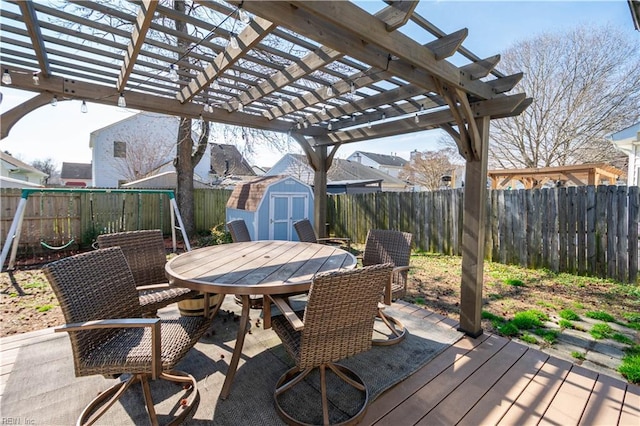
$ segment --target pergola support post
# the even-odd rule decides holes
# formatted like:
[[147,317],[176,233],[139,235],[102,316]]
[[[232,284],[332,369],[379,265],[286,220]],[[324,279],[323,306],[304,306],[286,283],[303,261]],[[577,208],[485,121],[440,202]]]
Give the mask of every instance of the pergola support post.
[[462,268],[459,330],[472,337],[478,337],[483,333],[481,322],[483,278],[487,184],[488,142],[490,117],[482,117],[475,120],[478,130],[480,140],[476,146],[480,147],[479,158],[467,159],[465,174],[463,225],[462,246]]

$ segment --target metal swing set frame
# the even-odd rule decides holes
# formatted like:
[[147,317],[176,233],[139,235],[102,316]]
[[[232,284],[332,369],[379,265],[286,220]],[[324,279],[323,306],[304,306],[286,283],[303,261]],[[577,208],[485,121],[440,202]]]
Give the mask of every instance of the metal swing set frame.
[[[134,194],[144,193],[147,194],[164,194],[168,196],[171,205],[170,214],[173,251],[177,252],[176,228],[180,229],[182,237],[185,243],[185,247],[187,251],[191,250],[190,245],[178,207],[173,190],[134,189],[89,189],[67,188],[30,188],[22,190],[19,203],[0,256],[0,271],[4,270],[5,261],[11,249],[11,253],[7,270],[14,269],[22,227],[23,220],[28,198],[32,194],[55,193],[111,193]],[[40,243],[46,248],[57,249],[64,248],[69,242],[61,247],[52,247],[45,243]],[[176,227],[176,220],[179,225]]]

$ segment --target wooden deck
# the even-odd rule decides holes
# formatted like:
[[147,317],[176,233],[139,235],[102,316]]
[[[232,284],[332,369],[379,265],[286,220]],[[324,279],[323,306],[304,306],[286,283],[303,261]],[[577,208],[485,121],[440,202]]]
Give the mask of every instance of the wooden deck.
[[[361,425],[378,425],[524,425],[534,424],[555,425],[640,425],[640,387],[597,373],[550,356],[542,352],[495,335],[485,334],[475,339],[463,338],[440,354],[420,370],[379,397],[371,404]],[[2,339],[0,351],[0,408],[5,385],[20,346],[56,337],[50,329]],[[439,315],[404,303],[403,310],[424,318],[425,322],[455,328],[457,323]]]

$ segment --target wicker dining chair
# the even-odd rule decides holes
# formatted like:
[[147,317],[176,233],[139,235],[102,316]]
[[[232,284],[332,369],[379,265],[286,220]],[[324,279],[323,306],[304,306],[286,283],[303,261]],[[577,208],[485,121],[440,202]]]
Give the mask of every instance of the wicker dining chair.
[[346,244],[347,248],[350,248],[350,238],[331,237],[323,238],[318,238],[313,227],[311,223],[308,219],[303,219],[298,221],[293,224],[295,230],[298,236],[299,241],[304,242],[327,244],[334,244],[339,245]]
[[167,319],[151,318],[142,318],[143,310],[140,304],[132,273],[120,247],[112,247],[76,255],[49,264],[42,268],[60,304],[67,324],[54,330],[58,332],[68,332],[72,348],[76,377],[101,374],[110,377],[125,374],[131,375],[100,394],[89,403],[80,415],[77,425],[90,424],[106,413],[109,408],[135,382],[141,383],[146,408],[152,425],[158,424],[158,419],[150,391],[149,380],[162,379],[181,384],[184,393],[178,396],[176,407],[165,416],[173,419],[168,424],[175,424],[186,417],[198,397],[197,381],[190,375],[173,369],[176,365],[196,343],[210,325],[210,320],[203,317],[179,317]]
[[97,239],[98,247],[103,248],[119,246],[122,250],[132,273],[139,293],[140,304],[146,316],[156,316],[157,310],[177,302],[196,297],[199,293],[189,289],[169,286],[165,273],[166,256],[163,235],[160,229],[154,230],[142,230],[122,232],[99,235]]
[[227,227],[231,235],[233,242],[247,242],[251,241],[251,237],[245,222],[243,219],[237,219],[227,223]]
[[[383,299],[385,305],[391,305],[393,300],[403,297],[406,293],[412,238],[412,234],[394,230],[371,229],[368,233],[362,260],[362,266],[386,263],[392,263],[394,267],[391,280],[385,289]],[[392,332],[389,339],[374,339],[374,345],[388,345],[400,342],[406,336],[406,330],[402,322],[384,313],[383,307],[380,307],[378,316]]]
[[[276,408],[280,416],[289,424],[306,424],[312,421],[296,419],[284,409],[283,398],[293,398],[284,394],[299,384],[315,369],[319,368],[320,376],[321,403],[315,406],[315,412],[320,405],[322,409],[322,423],[316,418],[312,424],[328,424],[338,422],[342,424],[355,424],[365,413],[368,401],[368,391],[366,385],[355,371],[335,362],[371,349],[374,321],[378,310],[377,306],[381,293],[389,280],[393,265],[387,264],[367,267],[353,270],[332,272],[318,275],[314,278],[310,289],[308,301],[302,319],[298,315],[287,303],[285,298],[269,296],[282,314],[272,318],[273,329],[282,341],[284,347],[295,362],[295,366],[282,375],[276,385],[274,396]],[[329,413],[334,404],[329,404],[327,400],[328,394],[327,383],[337,383],[326,379],[328,370],[332,372],[340,379],[362,393],[363,404],[353,410],[359,410],[347,420],[336,418],[337,413]],[[293,403],[299,405],[311,399],[306,393],[301,400]],[[306,407],[303,411],[307,413],[314,411],[314,407]]]

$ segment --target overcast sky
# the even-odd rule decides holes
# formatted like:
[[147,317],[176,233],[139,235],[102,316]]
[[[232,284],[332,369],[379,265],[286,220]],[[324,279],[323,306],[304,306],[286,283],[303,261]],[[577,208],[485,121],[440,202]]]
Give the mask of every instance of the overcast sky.
[[[640,42],[640,32],[634,31],[630,12],[626,0],[592,1],[475,1],[471,2],[450,0],[433,1],[421,0],[416,12],[447,33],[468,27],[469,34],[463,45],[481,58],[501,53],[513,43],[533,37],[543,32],[560,31],[582,25],[602,25],[609,24],[627,31]],[[59,167],[64,162],[91,163],[91,151],[89,147],[89,134],[93,131],[128,117],[138,111],[88,103],[89,112],[85,114],[80,113],[80,101],[64,101],[54,107],[47,105],[30,113],[13,127],[8,137],[0,141],[1,149],[28,163],[38,159],[52,158]],[[392,138],[345,145],[338,150],[338,157],[345,158],[356,150],[388,154],[395,153],[407,159],[412,150],[437,149],[437,141],[440,136],[439,131],[429,131]],[[34,95],[30,92],[20,91],[2,85],[1,91],[3,95],[0,112],[4,112]],[[250,163],[262,166],[272,166],[283,154],[260,149]],[[379,2],[366,2],[360,2],[365,9],[379,7]],[[412,29],[409,23],[403,30],[410,34]]]

